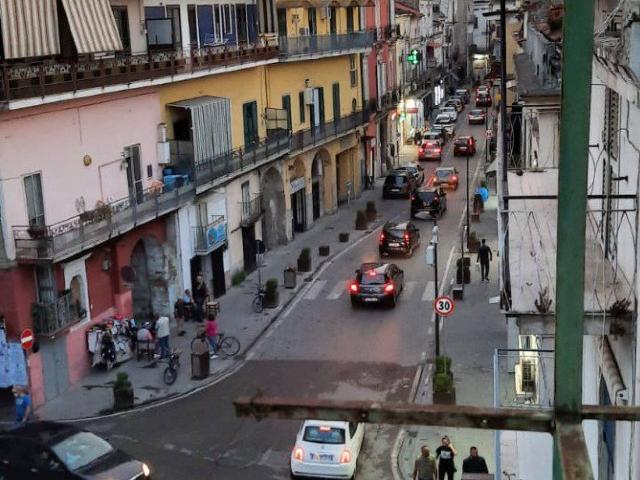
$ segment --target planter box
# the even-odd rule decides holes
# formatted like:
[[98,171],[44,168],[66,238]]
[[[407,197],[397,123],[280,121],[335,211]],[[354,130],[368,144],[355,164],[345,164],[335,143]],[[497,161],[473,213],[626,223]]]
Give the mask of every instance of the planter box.
[[276,308],[279,304],[279,292],[275,291],[272,295],[265,295],[263,305],[264,308],[271,308],[269,309]]
[[299,257],[297,261],[297,270],[300,272],[310,272],[311,270],[311,265],[312,263],[310,258],[307,259]]
[[319,246],[319,251],[318,249],[319,255],[319,256],[326,257],[330,255],[330,247],[327,245],[323,245],[325,246]]
[[132,387],[128,389],[113,389],[114,399],[114,410],[123,410],[132,408],[134,405],[134,391]]
[[451,392],[433,392],[433,404],[455,405],[456,401],[455,390]]
[[287,288],[292,289],[296,288],[297,283],[297,279],[296,272],[294,269],[285,269],[283,273],[283,279],[284,287]]
[[339,241],[343,243],[345,243],[349,241],[349,233],[340,233],[339,236]]

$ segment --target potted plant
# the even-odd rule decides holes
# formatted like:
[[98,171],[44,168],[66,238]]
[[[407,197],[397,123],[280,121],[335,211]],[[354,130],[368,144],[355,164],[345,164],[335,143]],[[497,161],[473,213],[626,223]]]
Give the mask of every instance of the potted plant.
[[311,254],[311,250],[308,248],[303,248],[297,260],[297,266],[298,271],[303,272],[310,272],[312,268]]
[[263,306],[266,308],[274,308],[278,306],[279,302],[279,293],[277,289],[278,285],[278,279],[272,278],[267,280],[265,286],[265,293]]
[[363,210],[358,210],[357,213],[355,224],[355,229],[358,230],[366,230],[368,226],[368,222],[366,212]]
[[341,243],[345,243],[349,241],[349,233],[347,232],[341,232],[343,233],[339,233],[339,240]]
[[453,375],[451,371],[451,358],[443,356],[436,357],[436,372],[433,383],[433,404],[455,404],[455,388],[453,379]]
[[45,225],[33,224],[28,227],[27,231],[29,235],[32,239],[44,239],[46,236],[47,232],[47,228]]
[[117,375],[116,380],[113,386],[114,402],[114,409],[117,410],[129,409],[133,407],[134,403],[134,391],[131,382],[129,381],[128,374],[124,372],[119,372]]
[[377,216],[377,211],[376,206],[374,201],[368,201],[366,205],[366,212],[367,220],[370,222],[376,221],[375,220]]
[[318,249],[319,256],[326,257],[330,255],[330,246],[328,245],[320,245]]

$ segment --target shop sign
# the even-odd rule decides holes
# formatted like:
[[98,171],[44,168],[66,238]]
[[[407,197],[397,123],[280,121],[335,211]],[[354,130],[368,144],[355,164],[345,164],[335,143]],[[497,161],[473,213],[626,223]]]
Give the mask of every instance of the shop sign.
[[223,219],[219,221],[208,226],[206,233],[206,240],[208,249],[214,249],[220,246],[225,242],[227,238],[227,234],[226,223]]
[[305,188],[305,178],[303,177],[297,177],[299,178],[292,179],[290,184],[291,190],[290,194],[293,194]]

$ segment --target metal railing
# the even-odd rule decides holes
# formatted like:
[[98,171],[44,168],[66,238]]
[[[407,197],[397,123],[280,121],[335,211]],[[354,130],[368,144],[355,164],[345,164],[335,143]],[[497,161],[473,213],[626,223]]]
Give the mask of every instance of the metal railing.
[[374,41],[377,42],[388,40],[394,40],[400,37],[400,25],[389,25],[377,28],[373,31],[375,32]]
[[241,226],[246,227],[250,226],[254,223],[261,217],[262,213],[262,195],[255,195],[254,198],[248,201],[241,202]]
[[330,121],[314,127],[296,132],[291,135],[290,146],[290,152],[296,152],[324,141],[328,138],[340,135],[352,130],[361,125],[368,123],[370,111],[367,107],[367,109],[357,111],[334,121]]
[[90,60],[67,61],[54,59],[18,64],[0,64],[0,101],[4,101],[71,92],[86,89],[153,79],[167,76],[192,73],[217,67],[247,63],[279,57],[279,50],[277,45],[262,46],[258,45],[240,45],[238,46],[227,46],[195,48],[186,54],[181,51],[155,51],[144,54],[118,54],[114,57]]
[[226,228],[225,217],[222,215],[216,215],[210,223],[205,226],[198,226],[192,227],[192,230],[194,242],[194,250],[197,255],[206,255],[217,248],[224,244],[226,240]]
[[67,293],[52,302],[34,303],[32,306],[32,314],[34,333],[39,336],[48,336],[53,335],[63,330],[72,324],[80,320],[79,306],[73,299],[71,293]]
[[279,40],[280,55],[285,57],[296,56],[354,50],[371,48],[374,41],[374,30],[368,31],[361,31],[344,34],[324,35],[313,35],[294,37],[281,36]]
[[187,181],[185,185],[166,185],[160,184],[138,192],[134,195],[109,203],[105,203],[93,210],[87,211],[63,221],[47,226],[12,226],[17,258],[23,260],[53,260],[58,261],[76,254],[132,229],[136,226],[150,221],[177,209],[186,202],[195,198],[195,189],[192,182]]

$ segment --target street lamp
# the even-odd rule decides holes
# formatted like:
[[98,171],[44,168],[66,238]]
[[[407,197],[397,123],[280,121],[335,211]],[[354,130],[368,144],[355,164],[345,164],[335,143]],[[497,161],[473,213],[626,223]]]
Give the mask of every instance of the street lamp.
[[[434,299],[438,297],[438,258],[437,254],[438,240],[438,234],[439,228],[436,223],[432,230],[432,237],[426,251],[426,264],[434,267]],[[438,313],[435,311],[435,333],[436,357],[440,356],[440,334],[439,329],[440,319]]]

